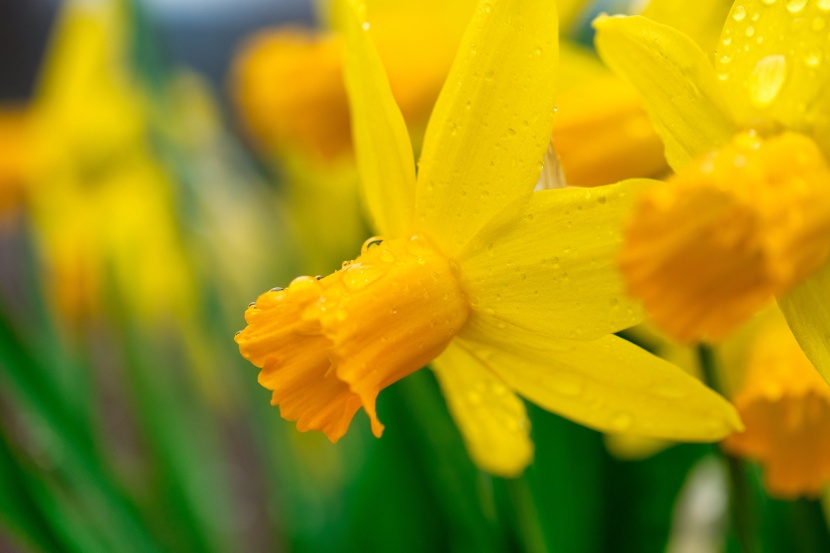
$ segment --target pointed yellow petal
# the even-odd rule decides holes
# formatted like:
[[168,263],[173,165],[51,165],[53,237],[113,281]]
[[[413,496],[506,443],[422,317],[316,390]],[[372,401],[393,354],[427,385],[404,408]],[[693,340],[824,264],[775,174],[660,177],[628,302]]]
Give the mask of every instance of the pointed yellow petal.
[[508,203],[532,191],[541,170],[541,163],[549,142],[554,106],[554,80],[557,62],[557,18],[554,1],[482,0],[462,43],[458,55],[435,107],[427,129],[419,170],[415,216],[418,227],[436,239],[450,255],[459,250],[484,223]]
[[687,36],[671,28],[638,16],[632,17],[606,17],[596,20],[594,24],[597,31],[595,42],[598,52],[607,65],[619,75],[629,80],[642,93],[646,108],[658,133],[665,143],[666,159],[676,171],[693,158],[727,142],[735,130],[713,68],[702,50]]
[[673,28],[689,36],[706,53],[714,56],[721,30],[732,3],[721,0],[696,0],[694,9],[689,9],[688,0],[651,0],[642,13],[644,17]]
[[347,43],[344,73],[351,111],[353,140],[365,198],[373,221],[378,231],[386,236],[400,236],[410,230],[415,187],[415,167],[411,144],[403,117],[394,99],[379,56],[368,35],[369,24],[363,22],[356,9],[347,11],[346,37]]
[[609,335],[594,341],[549,340],[511,326],[493,333],[490,329],[472,328],[468,325],[461,337],[510,388],[537,405],[589,427],[608,432],[619,432],[678,441],[716,441],[743,427],[736,412],[730,403],[682,370],[618,337]]
[[636,324],[641,319],[640,310],[628,299],[616,267],[616,256],[620,245],[622,225],[640,191],[652,181],[632,180],[608,186],[590,189],[570,188],[535,192],[520,214],[509,208],[488,224],[459,256],[463,284],[474,311],[490,319],[493,326],[508,323],[554,337],[589,340]]
[[828,107],[826,89],[830,79],[830,42],[827,36],[830,31],[830,8],[825,2],[794,0],[771,2],[767,0],[747,0],[735,3],[723,29],[716,59],[716,70],[723,79],[722,88],[729,98],[739,123],[751,124],[762,118],[771,123],[777,122],[790,129],[803,130],[812,126],[816,117],[825,120]]
[[827,300],[830,293],[830,263],[826,263],[818,272],[798,285],[777,301],[795,337],[807,356],[825,380],[830,384],[830,305]]
[[453,342],[442,355],[435,360],[432,366],[441,386],[451,413],[460,429],[470,455],[479,467],[495,475],[506,477],[517,477],[531,461],[533,454],[533,444],[529,437],[529,423],[523,402],[494,374],[477,358],[473,350],[469,350],[457,342]]

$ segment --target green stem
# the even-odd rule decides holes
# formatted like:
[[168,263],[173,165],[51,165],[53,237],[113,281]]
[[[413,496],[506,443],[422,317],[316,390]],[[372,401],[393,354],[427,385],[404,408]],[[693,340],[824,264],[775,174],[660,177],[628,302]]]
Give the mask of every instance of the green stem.
[[800,550],[804,553],[818,553],[830,551],[830,532],[820,501],[808,499],[798,499],[790,503],[790,524]]
[[509,479],[505,481],[509,500],[513,509],[514,523],[524,550],[530,553],[548,553],[551,549],[547,543],[543,532],[537,507],[527,479],[527,475],[514,479]]
[[[720,448],[716,448],[727,464],[730,486],[730,508],[734,528],[742,553],[755,553],[759,551],[756,538],[756,514],[753,509],[745,464],[742,460],[725,452]],[[704,382],[716,392],[722,393],[722,388],[717,369],[717,361],[711,347],[701,344],[698,348],[698,355]]]

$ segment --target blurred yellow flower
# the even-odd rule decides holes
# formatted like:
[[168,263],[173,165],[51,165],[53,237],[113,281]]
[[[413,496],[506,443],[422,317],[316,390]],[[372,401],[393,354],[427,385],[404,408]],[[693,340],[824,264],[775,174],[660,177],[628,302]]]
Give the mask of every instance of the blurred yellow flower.
[[431,362],[472,458],[483,468],[498,475],[515,476],[531,461],[533,451],[525,408],[517,393],[542,406],[588,426],[682,440],[715,440],[742,426],[730,404],[679,369],[610,334],[637,321],[639,314],[623,295],[612,261],[619,239],[617,228],[644,181],[629,181],[598,189],[558,189],[533,192],[550,136],[557,53],[557,15],[552,2],[481,1],[427,127],[418,174],[403,118],[396,106],[379,57],[365,31],[370,27],[351,14],[346,24],[347,52],[345,72],[353,118],[355,147],[369,212],[385,239],[368,239],[359,258],[326,278],[299,277],[285,289],[266,291],[246,312],[247,327],[236,336],[242,355],[261,368],[259,383],[273,391],[272,401],[300,430],[321,429],[334,442],[345,433],[355,412],[362,407],[369,416],[376,436],[384,430],[374,408],[380,390]]
[[665,145],[668,160],[679,175],[645,195],[629,223],[620,263],[632,294],[642,299],[652,319],[679,340],[722,339],[773,296],[777,296],[799,342],[825,377],[830,376],[830,310],[825,299],[830,282],[830,189],[825,185],[830,175],[826,157],[830,151],[830,115],[824,98],[830,81],[830,65],[825,61],[830,46],[822,29],[830,23],[830,15],[821,2],[771,2],[767,0],[740,0],[734,4],[719,39],[714,67],[702,49],[680,31],[639,17],[597,19],[597,51],[612,69],[629,79],[644,96],[647,108]]
[[562,57],[562,65],[593,64],[596,68],[591,78],[580,80],[565,88],[557,98],[557,114],[553,122],[552,138],[567,183],[582,186],[599,186],[628,178],[659,176],[668,170],[662,145],[643,107],[639,93],[631,85],[612,75],[595,58],[585,59],[582,53],[571,46],[570,54]]
[[35,235],[46,266],[44,276],[54,301],[65,316],[76,318],[101,312],[106,293],[116,292],[132,312],[144,317],[181,313],[193,298],[193,287],[174,217],[172,191],[168,177],[153,159],[147,143],[147,110],[139,87],[133,82],[125,64],[126,32],[119,3],[99,4],[71,1],[64,4],[34,99],[32,137],[36,156],[32,206]]
[[3,154],[0,158],[0,229],[12,219],[19,212],[25,201],[26,190],[31,181],[32,144],[31,133],[31,111],[27,106],[5,105],[0,107],[0,150]]
[[[249,39],[237,56],[232,84],[237,106],[244,125],[256,143],[269,155],[277,157],[298,154],[330,161],[352,153],[348,106],[343,76],[343,42],[334,31],[315,31],[293,27],[262,31]],[[384,7],[383,2],[371,2],[377,9],[373,18],[372,35],[389,77],[393,95],[411,129],[422,130],[450,66],[464,26],[472,9],[472,1],[455,2],[451,9],[431,10],[435,2],[424,5],[406,0],[397,0]]]
[[817,373],[798,345],[779,313],[777,317],[769,317],[756,334],[746,358],[742,381],[732,399],[746,425],[745,432],[729,436],[722,444],[725,451],[760,462],[764,469],[764,484],[770,494],[782,498],[801,496],[818,497],[830,479],[830,387]]

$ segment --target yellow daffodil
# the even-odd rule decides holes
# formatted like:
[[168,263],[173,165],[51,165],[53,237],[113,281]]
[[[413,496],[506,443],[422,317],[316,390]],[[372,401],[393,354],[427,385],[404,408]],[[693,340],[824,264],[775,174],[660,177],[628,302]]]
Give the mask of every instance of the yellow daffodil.
[[649,113],[665,145],[667,159],[678,175],[646,194],[629,222],[620,263],[630,292],[644,301],[647,310],[657,323],[679,340],[721,339],[776,295],[797,338],[817,368],[830,378],[830,311],[825,296],[830,287],[830,166],[830,112],[827,101],[830,78],[828,27],[830,23],[830,3],[809,0],[741,0],[734,4],[722,30],[713,65],[706,53],[691,39],[677,30],[641,17],[597,19],[596,45],[602,58],[614,70],[629,79],[644,96]]
[[687,374],[610,333],[635,323],[640,314],[625,298],[612,264],[619,239],[618,225],[645,181],[630,181],[596,189],[556,189],[534,192],[553,119],[557,50],[557,14],[553,3],[516,0],[481,0],[429,121],[417,175],[410,140],[364,22],[352,12],[347,23],[346,79],[352,111],[357,159],[370,216],[383,237],[367,240],[359,257],[325,278],[299,277],[287,287],[263,293],[246,311],[247,327],[235,337],[243,356],[262,369],[259,378],[286,419],[296,420],[298,430],[321,430],[334,442],[344,435],[357,409],[364,408],[378,437],[383,431],[375,406],[379,391],[430,362],[474,460],[483,468],[499,475],[516,475],[530,462],[533,450],[525,408],[517,393],[545,408],[592,427],[683,440],[716,440],[741,426],[731,405]]
[[798,345],[777,309],[758,329],[746,355],[742,369],[743,376],[732,399],[746,425],[746,432],[728,437],[723,444],[724,449],[736,455],[756,460],[763,465],[765,487],[771,495],[784,498],[800,496],[818,497],[830,478],[830,387],[817,373]]
[[126,35],[120,3],[99,4],[73,1],[65,2],[33,101],[32,137],[36,158],[31,203],[35,237],[44,259],[46,284],[59,311],[71,319],[101,312],[105,292],[110,285],[131,311],[143,317],[172,316],[185,312],[193,298],[193,287],[174,217],[172,188],[168,177],[151,155],[147,142],[147,111],[143,97],[123,65]]
[[[238,109],[246,128],[254,140],[267,154],[283,158],[287,155],[311,156],[317,161],[333,161],[352,152],[349,111],[343,77],[343,41],[335,31],[283,27],[259,32],[247,41],[236,60],[232,83]],[[373,11],[372,35],[384,64],[395,99],[410,128],[422,131],[451,63],[473,5],[471,0],[452,2],[397,0],[386,3],[375,0],[369,4]]]

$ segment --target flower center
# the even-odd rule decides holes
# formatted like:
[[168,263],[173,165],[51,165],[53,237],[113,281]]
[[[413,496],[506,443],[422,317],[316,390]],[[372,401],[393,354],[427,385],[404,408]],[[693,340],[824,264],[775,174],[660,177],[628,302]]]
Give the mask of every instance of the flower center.
[[325,278],[298,277],[285,289],[275,289],[260,296],[246,313],[247,328],[235,337],[243,356],[262,369],[259,380],[263,386],[273,391],[271,404],[280,405],[283,418],[297,421],[298,430],[321,429],[334,442],[345,433],[354,414],[362,406],[370,417],[374,434],[379,437],[384,427],[376,416],[375,403],[379,391],[424,366],[440,354],[465,323],[469,314],[469,304],[458,283],[456,271],[451,262],[433,249],[425,239],[416,236],[409,239],[384,240],[372,238],[365,243],[360,258],[343,264],[343,268]]
[[652,318],[677,339],[688,342],[703,339],[721,339],[764,304],[773,295],[779,295],[820,267],[830,254],[830,169],[816,144],[805,136],[789,132],[764,140],[751,131],[736,136],[730,144],[703,157],[643,198],[627,229],[620,265],[626,277],[631,294],[642,299]]

